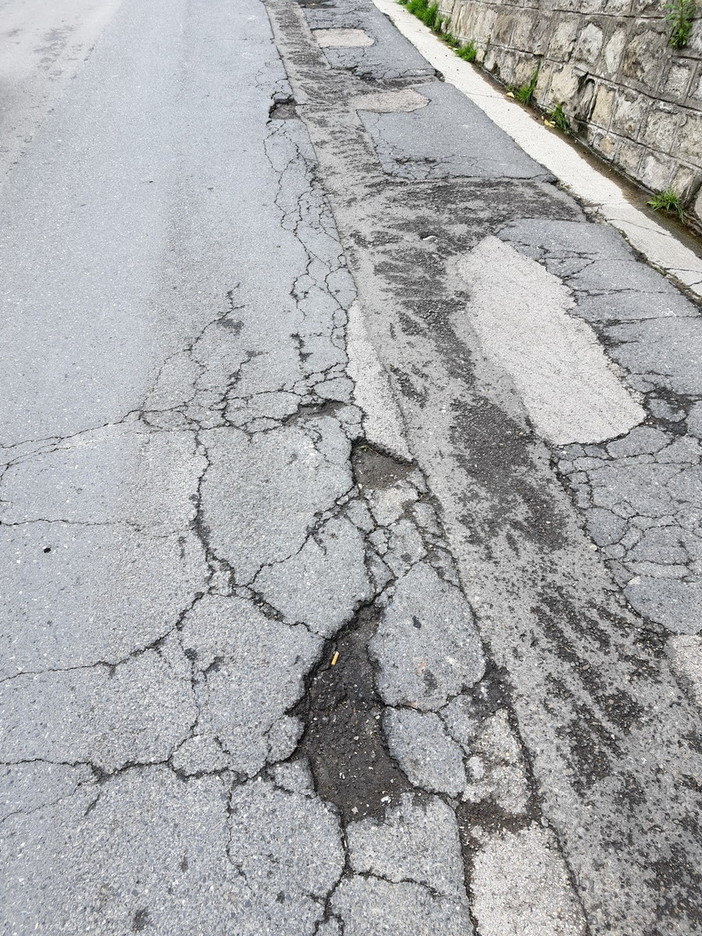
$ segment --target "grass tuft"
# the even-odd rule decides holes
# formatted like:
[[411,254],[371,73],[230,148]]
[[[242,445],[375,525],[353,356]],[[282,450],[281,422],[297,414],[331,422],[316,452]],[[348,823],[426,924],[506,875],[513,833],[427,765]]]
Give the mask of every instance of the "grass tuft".
[[408,11],[419,19],[443,41],[456,52],[459,57],[466,61],[471,62],[475,60],[478,50],[476,44],[471,40],[464,43],[447,29],[448,21],[443,19],[439,12],[438,3],[427,0],[398,0]]
[[534,100],[540,69],[540,64],[534,72],[529,82],[518,87],[514,86],[510,89],[514,95],[515,99],[526,105],[531,105]]
[[653,196],[647,203],[649,207],[656,211],[661,210],[668,213],[677,215],[682,221],[684,218],[684,210],[680,196],[672,189],[667,189]]
[[548,122],[552,124],[565,133],[570,133],[572,128],[570,122],[563,109],[563,104],[559,102],[547,115]]
[[475,61],[478,49],[476,44],[473,40],[469,40],[464,44],[460,46],[460,48],[456,49],[456,54],[462,59],[469,62]]

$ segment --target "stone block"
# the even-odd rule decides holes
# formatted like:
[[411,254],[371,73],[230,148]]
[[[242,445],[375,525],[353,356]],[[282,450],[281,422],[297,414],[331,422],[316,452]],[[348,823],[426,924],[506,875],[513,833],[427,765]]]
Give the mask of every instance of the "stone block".
[[498,64],[498,50],[492,45],[486,52],[483,64],[483,67],[489,72],[499,75],[500,71]]
[[692,63],[681,61],[671,63],[663,84],[662,89],[665,94],[678,100],[683,100],[686,96],[692,78],[694,67]]
[[499,60],[499,71],[500,79],[506,83],[512,85],[519,85],[529,80],[528,77],[521,77],[527,74],[527,69],[523,66],[522,57],[519,53],[504,50],[500,53]]
[[598,59],[603,44],[604,34],[602,28],[590,21],[580,32],[572,57],[573,61],[582,65],[590,71],[593,70]]
[[679,165],[675,172],[671,187],[680,194],[684,203],[690,200],[692,194],[696,192],[698,187],[702,181],[702,172],[686,166]]
[[670,50],[667,44],[667,36],[661,31],[657,30],[652,21],[638,21],[626,45],[622,59],[621,72],[622,76],[633,80],[652,90],[656,89],[661,78],[662,71],[661,62],[669,58]]
[[578,87],[578,77],[571,66],[567,65],[554,68],[551,73],[550,94],[551,99],[554,105],[560,103],[564,104],[572,102],[576,95]]
[[692,33],[688,45],[685,49],[686,54],[691,53],[697,57],[702,56],[702,18],[698,16],[694,23]]
[[633,177],[639,178],[639,167],[642,156],[645,152],[644,147],[636,143],[629,140],[621,140],[614,161],[627,173]]
[[631,0],[606,0],[605,8],[605,12],[610,15],[630,15]]
[[494,25],[492,35],[492,40],[495,44],[506,47],[511,46],[511,38],[516,19],[515,14],[511,11],[507,12],[500,12],[497,16]]
[[643,127],[638,137],[639,141],[651,148],[666,153],[674,152],[681,118],[679,111],[664,105],[658,105],[649,110]]
[[631,13],[635,16],[660,16],[662,12],[662,8],[659,0],[633,0],[631,7]]
[[626,45],[627,37],[627,29],[623,27],[617,27],[608,40],[604,48],[603,59],[603,74],[608,78],[615,79],[619,69],[624,49]]
[[541,46],[545,30],[542,31],[540,41],[538,38],[535,43],[533,37],[531,36],[534,25],[538,23],[540,16],[539,11],[530,11],[524,10],[515,15],[510,41],[511,46],[516,49],[535,53],[542,52]]
[[595,125],[605,129],[609,128],[611,121],[616,93],[615,88],[610,88],[604,85],[600,85],[597,92],[591,120]]
[[690,103],[697,103],[698,105],[702,105],[702,65],[699,65],[698,74],[695,79],[693,79],[691,88],[689,94]]
[[702,113],[690,113],[682,117],[682,121],[678,140],[679,154],[695,166],[702,168]]
[[699,221],[702,222],[702,185],[699,190],[695,199],[694,206],[694,211]]
[[598,133],[593,139],[591,143],[592,147],[602,156],[607,160],[611,160],[614,155],[618,141],[616,137],[606,133]]
[[470,24],[470,28],[466,28],[461,34],[467,38],[482,41],[487,43],[491,41],[497,15],[497,10],[492,7],[486,7],[475,4],[477,11]]
[[643,184],[653,191],[662,191],[671,187],[676,165],[675,161],[669,157],[659,153],[648,153],[642,160],[639,177]]
[[577,121],[586,122],[590,120],[591,115],[597,93],[598,85],[596,81],[590,77],[581,78],[580,75],[577,85],[577,91],[574,100],[574,114]]
[[567,61],[571,56],[579,30],[580,24],[580,18],[576,16],[564,15],[562,14],[559,19],[553,30],[547,53],[549,57],[557,61]]
[[618,134],[636,139],[651,101],[634,91],[625,90],[618,95],[615,104],[611,129]]

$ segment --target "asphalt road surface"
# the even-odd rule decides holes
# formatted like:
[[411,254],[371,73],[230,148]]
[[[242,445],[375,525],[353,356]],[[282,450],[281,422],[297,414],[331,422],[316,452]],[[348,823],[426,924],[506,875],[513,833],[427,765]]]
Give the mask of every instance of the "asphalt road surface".
[[695,936],[702,933],[702,481],[702,320],[694,302],[637,257],[618,233],[594,219],[428,63],[368,0],[7,0],[0,4],[0,302],[2,713],[2,934],[183,936]]

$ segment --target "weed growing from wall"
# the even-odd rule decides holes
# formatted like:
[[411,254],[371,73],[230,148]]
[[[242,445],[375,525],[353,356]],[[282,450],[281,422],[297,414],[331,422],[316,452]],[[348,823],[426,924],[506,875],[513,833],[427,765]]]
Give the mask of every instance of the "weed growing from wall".
[[470,39],[465,44],[445,28],[447,24],[439,14],[438,4],[429,0],[397,0],[408,9],[407,10],[418,18],[440,38],[455,51],[458,56],[467,62],[473,62],[476,58],[478,49],[476,43]]
[[538,65],[529,82],[518,87],[512,87],[511,90],[517,100],[526,105],[533,105],[540,68]]
[[696,12],[696,0],[669,0],[665,7],[665,18],[670,28],[669,44],[675,48],[681,48],[687,46],[691,33],[694,19]]

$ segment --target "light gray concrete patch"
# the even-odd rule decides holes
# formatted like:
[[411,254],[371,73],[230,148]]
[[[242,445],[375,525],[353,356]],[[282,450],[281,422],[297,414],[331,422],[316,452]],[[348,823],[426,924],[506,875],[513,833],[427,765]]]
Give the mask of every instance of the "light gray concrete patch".
[[488,842],[475,856],[471,880],[472,910],[481,936],[504,936],[508,933],[517,936],[584,936],[587,930],[585,921],[571,891],[566,867],[557,851],[555,839],[545,830],[532,826],[514,833],[506,832]]
[[368,441],[408,461],[411,457],[403,430],[400,411],[389,384],[388,378],[368,337],[360,306],[355,302],[349,307],[347,328],[348,372],[355,382],[354,399],[364,413],[363,422],[364,431]]
[[284,562],[264,567],[256,577],[252,587],[291,622],[302,621],[317,633],[330,637],[352,617],[357,607],[371,598],[371,587],[365,568],[365,545],[362,533],[350,522],[342,518],[332,518],[308,539],[296,555]]
[[[198,684],[197,695],[200,713],[198,732],[216,738],[228,756],[228,765],[234,770],[250,776],[258,772],[269,758],[278,760],[278,751],[272,753],[268,734],[303,693],[303,679],[319,652],[321,641],[302,626],[291,627],[267,618],[249,602],[239,598],[205,596],[187,617],[180,634],[185,653],[190,657]],[[301,728],[294,726],[293,746]]]
[[354,104],[358,110],[380,113],[412,112],[426,106],[429,102],[427,98],[413,89],[409,88],[395,91],[382,91],[361,96],[355,100]]
[[474,330],[484,354],[509,374],[533,423],[544,437],[557,444],[600,441],[620,435],[644,419],[644,411],[614,374],[590,326],[567,315],[574,303],[560,282],[537,264],[493,236],[483,240],[459,266],[460,272],[472,292],[465,314],[453,317],[457,335],[469,341],[469,331]]
[[321,48],[336,47],[342,48],[361,47],[372,46],[375,40],[361,29],[343,28],[333,29],[317,29],[313,31],[314,37]]
[[361,111],[360,115],[377,151],[382,167],[388,174],[407,179],[428,180],[462,176],[478,178],[549,178],[549,173],[523,153],[506,134],[500,133],[484,114],[451,85],[438,82],[421,84],[421,94],[430,100],[429,106],[410,114],[377,114]]
[[491,801],[507,813],[520,816],[526,813],[530,797],[526,768],[518,740],[509,724],[506,711],[502,710],[488,717],[482,725],[478,736],[466,751],[470,755],[467,762],[469,780],[463,798],[467,802],[477,803],[487,800]]
[[441,799],[430,797],[419,799],[411,794],[403,794],[400,804],[388,810],[383,820],[366,819],[349,825],[346,831],[351,869],[358,873],[369,873],[393,882],[410,881],[424,885],[443,895],[465,900],[464,872],[455,814]]
[[467,902],[460,902],[441,896],[435,896],[424,887],[410,882],[392,883],[372,877],[352,877],[342,881],[332,897],[332,910],[342,918],[344,936],[377,936],[382,933],[395,934],[400,932],[405,936],[435,936],[438,932],[444,936],[470,936],[473,932]]
[[460,695],[453,699],[440,713],[451,736],[462,745],[465,753],[468,779],[462,798],[469,803],[491,803],[510,815],[519,816],[526,814],[530,798],[527,770],[517,737],[509,722],[506,710],[500,708],[488,715],[480,711],[480,698],[467,695]]
[[445,704],[449,697],[480,679],[484,668],[482,649],[469,605],[459,590],[443,581],[431,567],[420,562],[397,582],[393,597],[369,646],[370,651],[379,665],[378,688],[386,703],[392,705],[410,705],[422,710],[435,710]]
[[463,752],[458,744],[449,737],[439,716],[431,712],[421,712],[410,709],[389,709],[384,716],[383,725],[387,737],[389,750],[413,785],[422,789],[437,793],[445,793],[458,798],[466,788],[466,777]]

